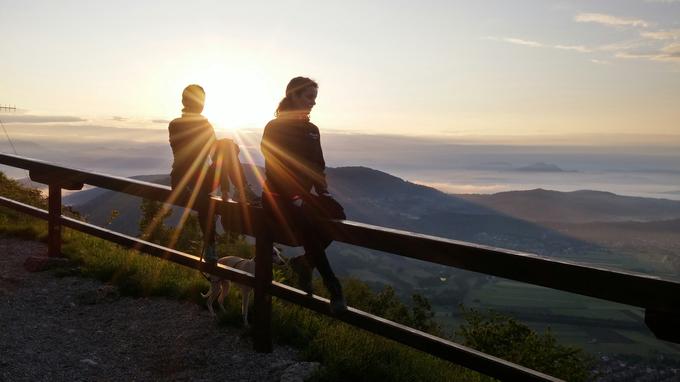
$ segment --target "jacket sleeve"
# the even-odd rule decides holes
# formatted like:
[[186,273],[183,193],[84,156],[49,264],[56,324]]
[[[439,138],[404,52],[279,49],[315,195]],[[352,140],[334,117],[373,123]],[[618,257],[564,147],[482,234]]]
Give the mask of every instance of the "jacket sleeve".
[[315,167],[313,173],[312,184],[313,182],[314,189],[318,195],[328,192],[328,187],[326,179],[325,168],[325,162],[321,145],[321,141],[319,132],[318,127],[314,126],[315,132],[319,138],[314,142],[316,142],[315,147],[312,148],[314,153],[312,162]]

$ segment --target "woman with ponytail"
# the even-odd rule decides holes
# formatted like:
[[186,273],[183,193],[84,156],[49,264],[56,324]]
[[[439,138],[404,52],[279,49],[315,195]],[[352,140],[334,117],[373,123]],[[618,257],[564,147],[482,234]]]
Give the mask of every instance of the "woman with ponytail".
[[326,213],[327,218],[344,218],[342,207],[333,200],[328,190],[325,174],[325,163],[321,147],[319,129],[310,120],[309,114],[316,102],[319,84],[307,77],[295,77],[287,84],[285,96],[280,102],[275,113],[276,118],[269,122],[265,127],[261,145],[261,149],[265,159],[265,167],[266,179],[263,196],[263,204],[268,217],[280,227],[285,227],[301,241],[305,251],[304,255],[293,258],[290,263],[297,274],[299,286],[308,294],[312,294],[312,270],[317,268],[330,295],[331,309],[334,314],[347,310],[340,283],[332,270],[325,253],[325,249],[331,241],[314,220],[318,220],[319,205],[330,205],[335,207],[330,215]]

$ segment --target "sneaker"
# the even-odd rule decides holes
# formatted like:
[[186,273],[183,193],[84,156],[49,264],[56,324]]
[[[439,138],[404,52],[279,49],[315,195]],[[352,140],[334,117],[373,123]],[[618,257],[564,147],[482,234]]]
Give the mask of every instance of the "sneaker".
[[262,200],[261,196],[256,194],[252,189],[251,185],[247,183],[245,192],[246,196],[246,200],[248,204],[260,206],[262,205]]
[[203,259],[206,263],[210,263],[212,264],[216,263],[218,259],[216,251],[215,246],[214,244],[210,244],[205,247],[203,253]]
[[341,294],[339,295],[332,295],[330,299],[330,310],[333,315],[338,315],[346,311],[347,311],[347,306],[346,301],[343,295]]
[[337,315],[347,310],[347,304],[343,294],[340,282],[336,279],[327,284],[327,288],[330,293],[330,310],[333,315]]
[[309,295],[313,295],[312,274],[312,270],[304,256],[297,256],[289,261],[290,266],[297,276],[298,288],[301,289]]
[[243,196],[237,189],[235,192],[234,200],[239,201],[237,202],[245,203],[249,205],[258,206],[262,206],[262,198],[258,195],[252,190],[252,186],[247,182],[245,186],[244,185]]

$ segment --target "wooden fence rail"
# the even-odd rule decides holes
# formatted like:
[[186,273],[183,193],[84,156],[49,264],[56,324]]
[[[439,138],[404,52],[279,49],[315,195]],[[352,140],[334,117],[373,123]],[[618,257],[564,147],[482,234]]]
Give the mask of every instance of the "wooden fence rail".
[[[645,308],[647,324],[659,338],[680,342],[680,332],[676,324],[680,318],[680,283],[664,278],[592,266],[525,253],[343,220],[322,222],[338,241],[421,260],[487,274]],[[49,185],[48,212],[0,196],[0,206],[5,206],[48,221],[48,255],[60,255],[61,227],[65,226],[145,253],[255,287],[255,346],[258,351],[271,352],[271,295],[330,316],[328,300],[315,296],[311,298],[297,289],[272,281],[271,249],[274,242],[290,245],[297,245],[266,223],[261,209],[215,198],[219,212],[229,215],[229,230],[256,237],[256,276],[227,267],[203,263],[197,257],[67,217],[61,215],[61,189],[80,189],[86,184],[187,208],[188,200],[184,195],[175,195],[169,187],[131,179],[64,167],[38,160],[9,154],[0,154],[0,164],[29,170],[31,179]],[[336,318],[355,326],[502,380],[554,381],[558,379],[350,307],[348,312]]]

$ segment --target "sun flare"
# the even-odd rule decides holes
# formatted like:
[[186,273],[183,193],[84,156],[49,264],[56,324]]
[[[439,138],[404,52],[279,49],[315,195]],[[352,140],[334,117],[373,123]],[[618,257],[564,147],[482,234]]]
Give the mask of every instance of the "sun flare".
[[225,65],[212,65],[207,67],[200,65],[192,66],[186,72],[183,82],[176,84],[179,89],[191,83],[200,84],[206,90],[206,104],[203,114],[210,120],[218,135],[222,132],[228,134],[236,130],[244,128],[263,127],[268,120],[272,118],[278,93],[267,79],[258,73],[247,67],[240,67]]
[[271,118],[273,106],[268,96],[268,90],[261,78],[242,72],[227,73],[225,70],[210,74],[210,78],[206,80],[206,103],[205,114],[211,121],[217,131],[232,131],[238,129],[259,126],[263,126],[266,121]]

